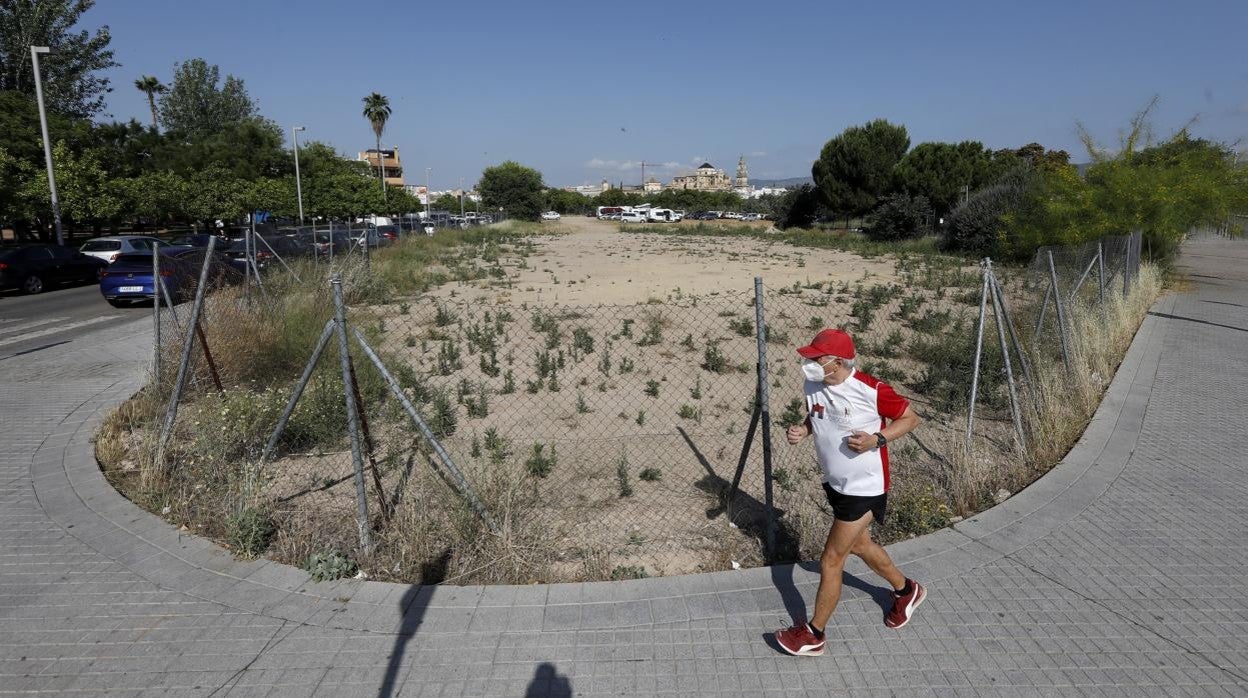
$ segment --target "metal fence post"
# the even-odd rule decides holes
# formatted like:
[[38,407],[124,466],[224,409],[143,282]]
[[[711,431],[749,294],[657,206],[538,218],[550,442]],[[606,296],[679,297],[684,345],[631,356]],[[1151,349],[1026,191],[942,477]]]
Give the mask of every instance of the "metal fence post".
[[1069,374],[1071,367],[1066,333],[1067,327],[1065,315],[1053,257],[1052,250],[1049,250],[1047,254],[1054,299],[1055,300],[1057,321],[1064,365]]
[[1018,440],[1020,452],[1026,453],[1027,447],[1017,393],[1015,385],[1009,349],[1006,343],[1005,321],[1004,312],[1000,309],[1003,305],[993,282],[995,278],[993,273],[990,258],[985,263],[985,272],[989,281],[988,287],[993,303],[993,314],[997,325],[999,344],[1003,357],[1006,374],[1012,417]]
[[322,333],[312,354],[287,404],[279,418],[276,426],[261,455],[260,465],[270,459],[299,399],[302,395],[336,327],[336,319],[330,319],[326,323]]
[[365,486],[357,409],[355,400],[350,391],[351,379],[348,342],[340,276],[336,275],[331,280],[335,310],[335,321],[340,353],[340,359],[352,459],[357,503],[357,524],[361,548],[366,552],[371,551],[372,545]]
[[215,237],[210,237],[201,272],[189,325],[185,334],[179,366],[166,414],[158,439],[155,457],[155,465],[159,470],[164,471],[164,452],[175,422],[179,403],[189,365],[191,354],[195,343],[196,331],[206,293],[208,274],[216,241]]
[[764,487],[766,516],[765,533],[765,551],[768,560],[772,560],[776,551],[776,525],[773,498],[772,465],[772,445],[770,425],[768,367],[766,345],[766,330],[764,304],[764,293],[762,277],[754,277],[755,293],[756,337],[758,360],[757,368],[758,394],[764,465]]
[[984,264],[987,260],[981,263],[981,269],[983,276],[981,299],[979,306],[975,355],[973,362],[973,370],[968,412],[966,439],[966,449],[968,456],[971,452],[975,405],[977,396],[983,341],[984,328],[989,290],[989,277]]
[[1029,363],[1018,339],[1014,325],[1005,302],[1005,298],[994,270],[990,275],[990,285],[997,305],[1000,309],[1001,314],[1004,319],[1011,343],[1019,359],[1025,380],[1031,382],[1031,375]]
[[154,331],[152,368],[153,382],[159,384],[161,372],[160,360],[161,356],[161,282],[159,258],[160,254],[158,247],[153,247],[153,265],[152,269],[153,287],[153,325]]
[[405,393],[399,383],[389,371],[358,328],[352,328],[353,335],[361,349],[378,370],[393,396],[397,399],[450,475],[460,493],[474,511],[489,527],[493,533],[500,533],[498,525],[481,502],[462,473],[428,426]]

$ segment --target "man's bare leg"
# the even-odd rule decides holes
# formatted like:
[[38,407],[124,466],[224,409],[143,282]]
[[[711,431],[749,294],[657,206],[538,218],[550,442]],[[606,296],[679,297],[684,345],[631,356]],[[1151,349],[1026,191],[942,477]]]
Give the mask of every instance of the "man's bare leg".
[[838,603],[842,588],[842,574],[845,561],[860,536],[867,531],[873,517],[872,513],[868,511],[860,519],[850,522],[835,519],[830,531],[820,561],[820,582],[816,596],[815,609],[809,624],[822,633]]
[[906,578],[896,566],[884,548],[872,539],[869,528],[863,530],[851,549],[851,553],[859,557],[877,574],[890,583],[895,591],[900,591],[905,587]]

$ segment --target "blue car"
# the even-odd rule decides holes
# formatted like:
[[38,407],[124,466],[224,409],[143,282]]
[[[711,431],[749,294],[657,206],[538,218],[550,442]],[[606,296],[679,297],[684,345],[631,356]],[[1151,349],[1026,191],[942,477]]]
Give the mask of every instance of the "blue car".
[[[121,256],[100,273],[100,290],[106,301],[115,307],[153,300],[155,287],[152,271],[153,261],[150,254],[127,254]],[[161,249],[160,274],[169,296],[175,303],[193,296],[204,259],[204,250],[181,248]],[[241,276],[222,256],[214,254],[214,259],[210,267],[208,289],[211,290],[238,281]]]

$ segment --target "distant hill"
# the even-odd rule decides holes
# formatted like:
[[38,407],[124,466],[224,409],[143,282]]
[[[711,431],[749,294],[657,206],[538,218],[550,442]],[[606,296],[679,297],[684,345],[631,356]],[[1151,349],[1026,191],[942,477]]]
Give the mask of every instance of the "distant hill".
[[750,179],[751,186],[762,188],[794,188],[806,184],[813,184],[812,177],[793,177],[795,178],[777,179]]

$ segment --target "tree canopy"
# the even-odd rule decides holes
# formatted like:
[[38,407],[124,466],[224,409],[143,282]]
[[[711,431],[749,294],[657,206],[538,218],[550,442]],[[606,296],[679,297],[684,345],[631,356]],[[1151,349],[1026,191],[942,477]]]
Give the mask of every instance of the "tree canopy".
[[35,93],[30,50],[31,45],[50,47],[54,53],[42,57],[40,62],[46,105],[50,111],[72,117],[87,118],[103,111],[105,95],[111,90],[109,79],[97,73],[117,65],[109,48],[111,36],[107,25],[92,32],[74,29],[81,18],[94,4],[94,0],[0,0],[0,90],[11,90],[30,95]]
[[258,110],[248,94],[242,80],[232,75],[227,75],[222,85],[218,66],[209,64],[201,58],[194,58],[176,65],[172,82],[159,101],[160,120],[165,129],[184,138],[197,138],[206,137],[242,123],[258,115]]
[[1005,172],[1019,163],[1019,159],[1010,151],[992,152],[976,141],[965,141],[960,143],[926,142],[916,146],[899,161],[895,171],[898,187],[912,195],[920,195],[928,200],[936,214],[943,216],[958,204],[963,192],[969,193],[984,187],[999,179]]
[[544,195],[545,186],[540,172],[513,161],[506,161],[496,166],[488,167],[484,170],[477,188],[483,199],[482,203],[483,207],[490,210],[503,209],[508,217],[526,220],[536,220],[542,211],[545,202]]
[[909,148],[910,141],[905,127],[878,118],[862,126],[851,127],[827,142],[812,167],[812,177],[825,205],[834,212],[850,215],[859,215],[873,209],[881,197],[892,189],[894,168]]

